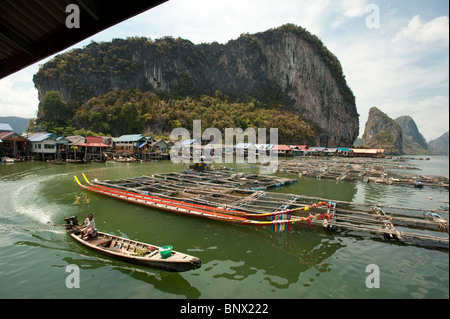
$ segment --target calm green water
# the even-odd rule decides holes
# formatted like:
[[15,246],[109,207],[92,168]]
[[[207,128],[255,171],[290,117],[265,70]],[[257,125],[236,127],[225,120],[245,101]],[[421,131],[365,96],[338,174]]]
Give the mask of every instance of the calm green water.
[[[112,179],[183,170],[183,165],[166,162],[156,163],[115,163],[59,166],[40,162],[30,162],[0,165],[0,185],[2,193],[0,203],[0,298],[252,298],[449,298],[449,252],[416,247],[400,245],[358,237],[346,236],[312,227],[296,225],[289,232],[274,233],[267,229],[240,226],[157,211],[83,191],[73,182],[73,176],[85,172],[90,179]],[[172,245],[174,249],[198,256],[204,262],[200,269],[183,273],[172,273],[135,266],[97,255],[72,241],[60,227],[49,225],[63,223],[63,217],[75,215],[82,221],[90,212],[94,212],[97,227],[102,231],[158,245]],[[349,201],[394,204],[405,206],[437,209],[443,205],[441,201],[450,199],[448,190],[367,184],[301,177],[297,183],[275,191]],[[424,169],[423,173],[448,175],[448,157],[431,157],[431,161],[413,161]],[[366,288],[366,267],[374,263],[380,268],[380,288]],[[80,268],[80,288],[66,288],[66,267],[73,264]],[[227,165],[239,170],[258,172],[244,164]],[[78,196],[86,196],[90,201],[74,205]]]

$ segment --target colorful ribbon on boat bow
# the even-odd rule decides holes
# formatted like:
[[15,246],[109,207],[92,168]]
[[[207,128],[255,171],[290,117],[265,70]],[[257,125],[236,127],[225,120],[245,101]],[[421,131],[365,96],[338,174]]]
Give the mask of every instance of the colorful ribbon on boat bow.
[[[307,221],[308,226],[310,226],[312,220],[316,220],[325,219],[328,221],[334,218],[334,215],[330,211],[330,208],[335,207],[335,202],[328,202],[321,201],[307,206],[286,210],[271,216],[272,226],[272,230],[276,232],[277,231],[290,230],[290,223],[293,222]],[[329,209],[326,213],[321,213],[313,214],[309,213],[308,217],[295,217],[295,220],[291,221],[291,213],[293,212],[302,210],[307,211],[311,208],[318,207],[322,206],[327,206]]]

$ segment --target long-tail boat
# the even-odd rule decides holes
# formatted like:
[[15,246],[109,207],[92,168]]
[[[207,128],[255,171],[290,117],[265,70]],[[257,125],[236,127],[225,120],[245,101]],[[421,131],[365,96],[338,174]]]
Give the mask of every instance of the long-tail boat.
[[181,272],[196,269],[201,267],[201,260],[197,257],[172,250],[172,246],[165,246],[161,247],[128,239],[113,235],[101,232],[94,231],[95,236],[85,235],[76,227],[78,223],[75,215],[66,219],[66,231],[68,235],[81,244],[98,253],[127,262],[140,265],[147,267],[165,270],[175,272]]
[[[291,210],[286,210],[269,213],[259,214],[254,214],[233,210],[210,206],[191,203],[176,200],[141,194],[94,184],[89,181],[83,172],[82,175],[86,182],[87,186],[80,183],[76,175],[74,178],[77,184],[84,189],[122,200],[150,207],[161,210],[222,221],[244,225],[257,226],[271,226],[277,230],[283,230],[288,229],[290,224],[295,222],[306,221],[317,218],[317,216],[308,215],[308,217],[292,216],[292,211],[303,209],[308,211],[308,206]],[[327,214],[322,214],[320,218],[328,218]],[[269,220],[257,220],[262,218],[271,219]]]

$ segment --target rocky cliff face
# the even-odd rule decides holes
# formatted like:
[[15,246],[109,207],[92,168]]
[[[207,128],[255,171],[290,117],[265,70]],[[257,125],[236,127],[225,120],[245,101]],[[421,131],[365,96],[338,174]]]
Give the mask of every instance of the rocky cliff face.
[[[369,114],[362,140],[362,146],[374,148],[384,148],[388,154],[406,154],[410,155],[419,154],[434,154],[438,151],[430,147],[420,132],[414,120],[409,116],[401,116],[394,120],[375,107],[374,107],[369,110]],[[447,134],[447,153],[448,151],[448,132]]]
[[[116,39],[109,43],[92,43],[83,49],[77,49],[58,56],[41,67],[33,79],[41,101],[47,91],[59,91],[62,97],[73,111],[89,99],[117,88],[159,92],[165,94],[191,95],[196,94],[212,94],[217,90],[235,99],[254,97],[268,105],[293,110],[318,128],[314,144],[331,147],[351,145],[358,135],[359,129],[359,121],[353,94],[347,85],[339,62],[335,56],[324,47],[320,40],[303,29],[292,25],[286,25],[279,28],[251,35],[246,34],[223,45],[216,43],[195,45],[184,39],[163,38],[154,41],[144,38],[133,38],[125,40]],[[38,116],[43,117],[42,109],[38,111]]]
[[409,116],[402,116],[395,119],[395,121],[399,124],[402,129],[403,141],[403,150],[405,154],[426,154],[428,151],[428,145],[425,139],[419,131],[416,124],[413,119]]
[[399,124],[375,107],[373,107],[369,110],[369,114],[362,139],[362,145],[371,148],[385,149],[386,154],[403,154],[403,137],[402,130]]
[[442,155],[449,155],[449,132],[446,132],[438,138],[428,142],[428,144],[433,154]]

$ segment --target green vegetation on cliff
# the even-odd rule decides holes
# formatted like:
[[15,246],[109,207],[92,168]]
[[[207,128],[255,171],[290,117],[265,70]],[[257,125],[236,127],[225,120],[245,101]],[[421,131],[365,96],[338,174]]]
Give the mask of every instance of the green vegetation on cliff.
[[156,135],[168,135],[175,127],[183,127],[192,130],[193,120],[200,119],[202,123],[202,128],[213,127],[217,128],[223,132],[225,128],[231,128],[238,127],[244,130],[249,127],[258,128],[278,128],[280,143],[297,143],[302,141],[307,142],[311,141],[316,131],[314,127],[301,119],[299,115],[290,111],[264,107],[255,98],[244,102],[229,101],[228,97],[219,91],[215,92],[214,96],[203,95],[195,98],[191,97],[177,98],[161,98],[154,93],[136,90],[115,90],[91,99],[78,109],[74,117],[74,121],[79,127],[83,127],[92,131],[115,136],[132,133],[144,133]]

